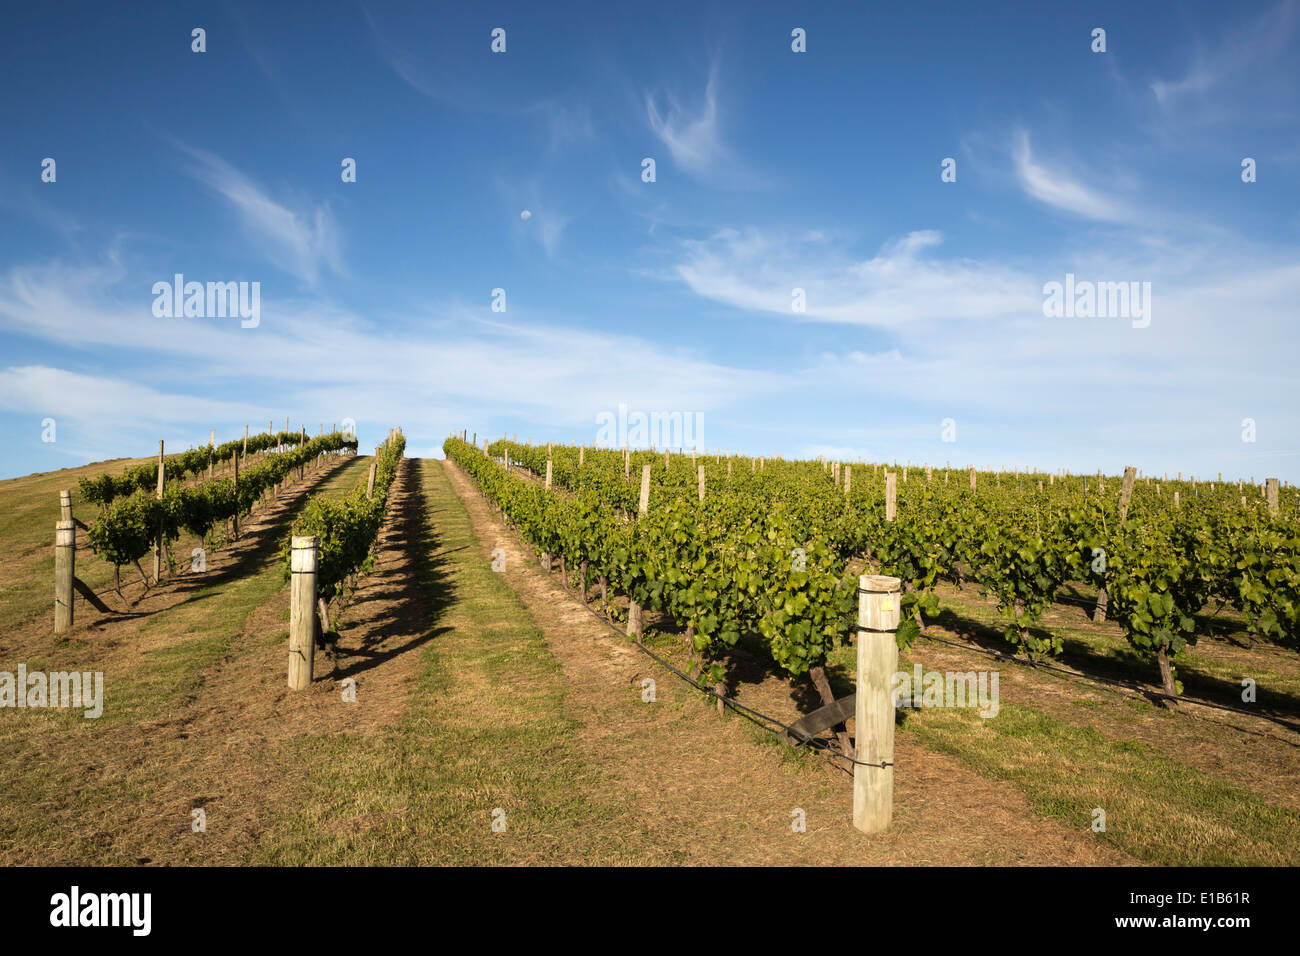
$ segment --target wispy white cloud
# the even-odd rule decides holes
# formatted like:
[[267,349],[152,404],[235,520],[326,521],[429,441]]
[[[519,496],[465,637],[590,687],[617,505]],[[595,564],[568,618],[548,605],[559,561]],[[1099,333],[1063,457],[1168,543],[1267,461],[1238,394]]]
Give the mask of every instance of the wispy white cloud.
[[[960,259],[928,259],[922,254],[942,243],[942,234],[932,230],[915,231],[888,243],[877,256],[856,261],[815,233],[793,238],[726,229],[705,240],[683,240],[684,255],[675,267],[675,275],[700,296],[740,308],[782,315],[797,321],[823,321],[889,328],[924,320],[989,317],[1039,306],[1041,281],[1005,266]],[[805,312],[793,311],[793,289],[804,289]]]
[[[734,367],[638,336],[573,329],[520,309],[489,320],[485,309],[445,303],[437,308],[435,336],[429,320],[414,314],[386,317],[382,323],[319,299],[263,300],[263,324],[252,330],[219,319],[155,319],[143,294],[138,307],[118,304],[122,276],[108,267],[85,269],[53,263],[12,269],[0,278],[0,328],[61,346],[62,369],[10,370],[0,384],[0,408],[54,408],[53,399],[65,391],[65,407],[103,425],[96,447],[103,456],[120,454],[130,423],[150,418],[149,408],[168,405],[182,418],[215,424],[265,421],[289,411],[338,421],[347,416],[361,422],[406,422],[446,430],[495,417],[567,428],[589,440],[595,436],[595,415],[624,403],[635,409],[710,412],[740,403],[785,382],[785,375]],[[121,378],[106,379],[75,368],[91,356],[125,357]],[[243,386],[264,401],[270,392],[281,397],[281,407],[258,407],[235,400],[178,399],[176,395],[239,395]],[[150,364],[150,387],[137,386],[131,365],[146,356],[163,357]],[[627,376],[621,355],[655,369],[655,376]],[[22,404],[25,391],[36,404]]]
[[1295,74],[1295,43],[1300,22],[1300,2],[1283,0],[1250,16],[1238,16],[1235,9],[1211,41],[1198,42],[1184,71],[1173,78],[1157,77],[1148,86],[1156,105],[1167,119],[1194,126],[1208,126],[1222,123],[1295,121],[1298,98]]
[[1029,134],[1021,129],[1016,135],[1012,155],[1015,171],[1019,184],[1028,195],[1043,203],[1088,219],[1111,222],[1123,222],[1132,218],[1132,213],[1124,203],[1085,185],[1072,175],[1062,162],[1043,163],[1036,159],[1031,148]]
[[718,119],[716,63],[708,78],[701,108],[693,115],[681,107],[673,96],[669,95],[667,113],[662,115],[653,95],[646,95],[646,105],[649,123],[653,132],[668,148],[675,163],[692,174],[707,175],[726,157],[726,150],[721,140]]
[[719,102],[719,67],[716,58],[712,63],[700,105],[694,109],[684,106],[671,91],[664,95],[666,103],[662,111],[655,93],[647,94],[645,100],[648,125],[652,132],[666,147],[673,162],[689,175],[709,185],[727,188],[750,189],[762,186],[762,179],[746,166],[724,141]]
[[297,213],[279,202],[236,168],[212,153],[179,143],[178,147],[196,161],[191,173],[214,190],[230,204],[248,234],[263,247],[268,256],[277,267],[314,286],[325,269],[341,275],[344,271],[340,231],[328,205],[323,203]]

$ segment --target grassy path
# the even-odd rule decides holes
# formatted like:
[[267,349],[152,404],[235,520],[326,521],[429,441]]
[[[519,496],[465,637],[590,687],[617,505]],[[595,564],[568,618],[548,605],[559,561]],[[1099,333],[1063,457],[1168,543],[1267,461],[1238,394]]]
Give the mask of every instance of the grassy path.
[[[251,862],[275,864],[406,864],[655,863],[652,848],[620,848],[606,826],[616,814],[614,805],[590,799],[586,784],[603,771],[585,760],[574,736],[581,726],[566,712],[564,679],[528,612],[503,579],[481,559],[469,519],[437,461],[420,462],[426,505],[415,578],[428,600],[421,670],[401,718],[374,736],[319,734],[288,741],[278,760],[284,772],[311,780],[306,793],[268,828]],[[504,832],[493,831],[493,810],[504,812]]]

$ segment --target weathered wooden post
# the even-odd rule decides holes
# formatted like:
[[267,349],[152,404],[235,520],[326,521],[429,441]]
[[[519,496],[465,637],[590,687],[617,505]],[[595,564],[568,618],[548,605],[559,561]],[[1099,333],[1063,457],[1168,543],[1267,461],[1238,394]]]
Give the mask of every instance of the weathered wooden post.
[[970,466],[969,481],[970,491],[975,493],[977,484],[976,473],[974,466]]
[[645,516],[648,512],[648,505],[650,486],[651,466],[648,464],[643,465],[638,510],[638,516]]
[[851,489],[851,485],[852,465],[846,465],[844,469],[845,476],[844,491],[846,497],[850,495]]
[[70,489],[65,489],[59,491],[60,511],[60,521],[73,521]]
[[56,636],[72,628],[74,620],[74,597],[76,530],[75,520],[67,519],[56,522],[55,561],[55,587],[54,632]]
[[[155,583],[160,582],[163,561],[164,537],[164,530],[161,519],[157,531],[154,549],[154,565],[153,572]],[[162,500],[164,494],[165,482],[164,441],[160,439],[158,456],[156,486],[156,500]]]
[[369,468],[367,483],[367,499],[373,499],[375,477],[377,462],[378,448],[376,448],[376,458],[372,458]]
[[698,465],[698,496],[701,503],[705,500],[705,471],[703,465]]
[[240,454],[237,450],[233,452],[233,486],[235,503],[234,512],[232,518],[234,539],[238,541],[239,533],[239,472]]
[[1271,516],[1277,516],[1279,512],[1279,482],[1277,478],[1268,478],[1266,485],[1266,494],[1268,511]]
[[316,618],[317,574],[319,554],[319,539],[315,536],[293,536],[291,543],[290,645],[289,650],[288,683],[291,690],[304,690],[310,687],[313,677]]
[[895,473],[891,472],[886,472],[886,521],[891,522],[895,520],[896,516],[896,496],[897,486]]
[[544,487],[547,491],[551,488],[552,484],[553,462],[549,457],[546,463],[546,469]]
[[585,446],[579,446],[579,468],[583,467],[584,463],[585,455]]
[[854,775],[854,826],[862,832],[877,833],[888,829],[892,816],[895,706],[892,696],[893,677],[897,669],[896,633],[900,618],[901,584],[899,577],[862,575],[860,579],[855,728],[856,737]]

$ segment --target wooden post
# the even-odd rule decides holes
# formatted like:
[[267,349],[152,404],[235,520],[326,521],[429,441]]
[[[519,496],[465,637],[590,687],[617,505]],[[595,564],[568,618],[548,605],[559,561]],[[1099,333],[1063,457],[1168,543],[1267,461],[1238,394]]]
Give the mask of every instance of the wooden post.
[[[153,573],[155,582],[160,581],[163,560],[164,530],[160,521],[155,540]],[[164,494],[165,482],[164,441],[160,439],[158,455],[156,485],[156,499],[161,500]]]
[[293,536],[291,543],[290,643],[289,648],[288,683],[291,690],[304,690],[310,687],[313,677],[316,619],[316,583],[319,552],[319,539],[315,536]]
[[[74,620],[74,597],[76,530],[75,521],[69,519],[56,522],[54,634],[58,635],[72,628]],[[18,693],[25,693],[25,689],[20,689]]]
[[896,632],[900,619],[901,583],[897,577],[862,575],[859,581],[859,626],[857,638],[857,679],[855,725],[857,762],[854,766],[854,826],[863,833],[878,833],[888,828],[892,815],[895,709],[891,691],[897,664]]
[[233,482],[235,505],[234,513],[232,518],[233,524],[233,538],[238,541],[239,533],[239,470],[240,454],[236,451],[233,455]]
[[970,465],[969,481],[970,491],[975,493],[977,483],[975,467]]
[[1134,466],[1130,466],[1125,469],[1122,485],[1119,506],[1119,515],[1120,521],[1125,521],[1129,508],[1133,491],[1136,474],[1136,470]]
[[370,463],[367,484],[367,490],[366,495],[368,500],[373,498],[374,486],[377,462],[378,448],[376,448],[376,457],[372,458],[372,462]]
[[[640,642],[642,635],[642,608],[639,603],[629,598],[629,604],[628,621],[626,635]],[[638,513],[638,519],[645,516],[648,512],[648,506],[651,466],[647,464],[643,466]]]
[[552,482],[552,460],[548,458],[546,465],[545,483],[544,487],[548,490],[551,488]]
[[698,496],[701,503],[705,500],[705,471],[703,465],[698,465]]
[[846,497],[850,494],[851,488],[851,483],[852,465],[846,465],[844,469],[845,473],[844,492]]
[[887,472],[885,477],[886,479],[886,521],[891,522],[895,520],[896,516],[896,475],[891,472]]
[[1279,512],[1279,486],[1278,479],[1274,478],[1269,478],[1266,482],[1266,496],[1268,511],[1271,516],[1277,516]]
[[579,449],[579,468],[583,467],[584,463],[585,455],[585,446],[581,446]]
[[1179,491],[1175,490],[1174,492],[1173,499],[1175,508],[1178,508],[1180,505],[1179,495]]
[[73,521],[70,489],[65,489],[59,491],[60,511],[60,521]]

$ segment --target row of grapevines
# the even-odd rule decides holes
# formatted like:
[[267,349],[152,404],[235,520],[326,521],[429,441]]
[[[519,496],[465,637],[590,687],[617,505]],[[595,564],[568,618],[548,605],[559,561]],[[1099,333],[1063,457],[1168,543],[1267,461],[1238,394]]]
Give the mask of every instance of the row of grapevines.
[[[652,452],[632,452],[632,465],[626,469],[620,452],[552,448],[552,480],[567,493],[550,492],[509,472],[462,440],[451,438],[443,445],[448,456],[466,468],[479,487],[539,549],[559,555],[572,566],[588,565],[606,583],[647,609],[666,611],[690,636],[710,679],[719,679],[723,670],[717,660],[746,633],[764,635],[778,664],[794,677],[822,664],[828,651],[850,631],[857,589],[845,575],[844,562],[823,541],[803,534],[808,524],[801,482],[786,490],[800,494],[757,496],[754,474],[736,469],[727,476],[720,461],[711,459],[712,480],[703,503],[698,498],[698,466],[682,455],[669,462]],[[538,472],[545,472],[545,452],[510,443],[497,443],[488,449]],[[631,518],[639,492],[641,465],[651,465],[652,479],[648,512],[637,521]]]
[[149,552],[160,531],[167,542],[176,541],[182,529],[197,537],[203,537],[216,522],[247,513],[255,502],[269,489],[283,481],[289,472],[328,452],[355,449],[356,439],[348,434],[337,432],[309,440],[291,451],[269,457],[241,471],[237,488],[233,477],[222,477],[191,487],[172,485],[167,487],[161,500],[143,490],[117,497],[103,506],[88,532],[88,542],[96,554],[118,567],[135,562]]
[[345,498],[333,500],[317,495],[311,496],[282,545],[281,551],[286,581],[291,575],[291,536],[316,536],[319,542],[317,593],[328,602],[343,594],[347,582],[352,576],[369,570],[373,561],[373,549],[386,512],[388,493],[404,454],[405,438],[400,432],[395,437],[386,441],[376,458],[373,497],[367,497],[368,477],[362,479]]
[[[1169,660],[1196,639],[1196,617],[1213,597],[1240,610],[1251,635],[1292,644],[1300,637],[1300,535],[1297,531],[1295,489],[1283,489],[1280,515],[1267,513],[1262,487],[1246,490],[1228,483],[1138,481],[1123,521],[1119,513],[1120,480],[1085,476],[979,474],[974,492],[965,471],[940,469],[927,480],[918,468],[898,483],[896,520],[886,521],[883,482],[879,466],[856,466],[850,493],[826,463],[770,461],[632,451],[627,465],[622,452],[556,446],[550,449],[497,441],[488,450],[541,474],[549,455],[555,484],[570,491],[593,493],[601,503],[630,512],[635,507],[642,464],[652,465],[651,514],[665,502],[693,497],[702,464],[711,502],[720,494],[744,496],[756,510],[780,508],[795,540],[820,542],[838,562],[860,557],[904,581],[904,615],[898,638],[908,644],[924,617],[939,610],[934,588],[942,580],[961,586],[971,581],[996,601],[1008,641],[1032,657],[1061,652],[1061,638],[1035,627],[1067,581],[1087,581],[1108,591],[1111,618],[1123,627],[1132,646],[1159,661],[1166,688],[1174,687]],[[738,515],[736,525],[724,533],[724,540],[744,540],[750,526]]]
[[[108,504],[116,498],[131,494],[136,491],[150,491],[156,489],[157,463],[150,463],[131,467],[118,476],[105,474],[96,478],[83,478],[80,482],[80,492],[86,501],[99,505]],[[213,464],[228,461],[245,446],[242,438],[215,446],[204,446],[181,453],[164,457],[163,464],[167,485],[201,473]],[[247,450],[253,453],[280,446],[295,447],[306,440],[301,432],[281,432],[274,435],[264,433],[247,437]],[[353,437],[350,447],[355,448],[357,443]]]

